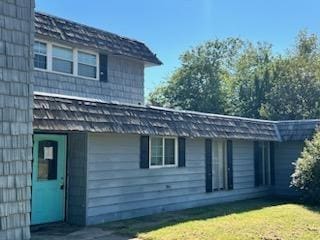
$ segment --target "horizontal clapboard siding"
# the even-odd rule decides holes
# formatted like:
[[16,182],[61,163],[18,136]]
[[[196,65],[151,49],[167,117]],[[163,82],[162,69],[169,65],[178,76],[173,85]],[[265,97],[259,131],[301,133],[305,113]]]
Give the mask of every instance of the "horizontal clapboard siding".
[[303,149],[304,143],[303,141],[290,141],[286,142],[275,143],[275,193],[279,195],[291,195],[296,193],[293,189],[288,186],[290,186],[291,176],[294,171],[294,167],[292,163],[296,161],[299,157]]
[[87,223],[92,224],[146,215],[164,211],[176,210],[208,204],[262,196],[269,192],[269,188],[254,188],[253,161],[253,141],[233,141],[234,181],[234,190],[209,193],[205,193],[205,139],[186,139],[186,166],[181,168],[145,169],[140,169],[140,137],[136,135],[106,134],[88,134],[88,170]]
[[233,162],[234,174],[233,172],[234,178],[234,189],[243,189],[254,188],[254,172],[253,149],[253,141],[242,141],[238,140],[233,142]]

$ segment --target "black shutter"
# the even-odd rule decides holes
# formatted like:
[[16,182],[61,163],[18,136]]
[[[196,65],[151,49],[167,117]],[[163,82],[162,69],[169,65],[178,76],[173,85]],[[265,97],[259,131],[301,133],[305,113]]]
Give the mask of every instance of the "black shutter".
[[270,174],[271,178],[270,181],[271,185],[275,186],[275,147],[274,142],[270,142]]
[[101,54],[99,55],[99,59],[100,65],[99,63],[100,77],[100,81],[105,82],[109,81],[108,80],[108,56],[106,55]]
[[141,136],[140,139],[140,168],[145,168],[143,169],[149,168],[149,136]]
[[206,139],[205,142],[205,168],[206,176],[205,174],[206,188],[206,192],[212,192],[212,140],[210,139]]
[[185,167],[186,164],[185,159],[185,153],[186,149],[185,144],[186,139],[182,137],[179,137],[178,140],[178,166],[181,167]]
[[260,180],[261,176],[260,171],[260,156],[259,143],[260,142],[256,141],[254,143],[254,165],[255,181],[255,185],[256,187],[260,185],[261,181]]
[[231,140],[227,140],[227,168],[228,190],[232,190],[233,188],[233,147],[232,142]]

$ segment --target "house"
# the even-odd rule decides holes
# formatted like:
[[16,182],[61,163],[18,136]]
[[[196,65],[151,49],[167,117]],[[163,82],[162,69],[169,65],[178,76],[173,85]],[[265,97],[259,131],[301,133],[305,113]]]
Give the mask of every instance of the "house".
[[79,225],[88,225],[215,203],[275,195],[291,195],[296,194],[289,186],[293,167],[291,163],[297,159],[303,147],[305,139],[310,138],[319,124],[320,120],[284,121],[269,121],[153,107],[144,105],[144,68],[160,65],[161,61],[141,42],[43,13],[33,13],[34,2],[30,0],[6,0],[0,8],[0,23],[1,27],[0,46],[0,239],[30,239],[30,225],[62,221]]

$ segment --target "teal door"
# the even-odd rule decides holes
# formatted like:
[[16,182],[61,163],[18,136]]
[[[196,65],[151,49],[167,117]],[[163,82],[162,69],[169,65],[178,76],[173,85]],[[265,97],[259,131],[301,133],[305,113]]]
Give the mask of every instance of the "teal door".
[[31,224],[39,224],[62,221],[64,220],[65,206],[65,176],[66,154],[66,136],[62,135],[53,135],[39,134],[34,136],[33,157],[32,191],[32,201]]

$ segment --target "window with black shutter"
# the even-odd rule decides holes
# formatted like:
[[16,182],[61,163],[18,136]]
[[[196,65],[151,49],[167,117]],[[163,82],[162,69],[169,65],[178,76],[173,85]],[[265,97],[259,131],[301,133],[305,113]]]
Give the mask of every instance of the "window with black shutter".
[[141,136],[140,139],[140,168],[149,168],[149,137],[147,136]]
[[232,140],[228,140],[227,143],[227,186],[228,190],[232,190],[233,188],[233,145]]
[[108,56],[103,54],[101,54],[99,55],[99,59],[100,65],[99,63],[100,75],[100,81],[105,82],[109,81],[108,80]]
[[265,141],[257,141],[255,142],[254,143],[254,159],[255,179],[255,186],[263,186],[270,185],[271,183],[272,169],[272,165],[270,159],[270,143]]
[[206,192],[212,192],[213,188],[212,181],[212,140],[210,139],[206,139],[205,142],[205,186]]
[[185,152],[186,150],[186,139],[182,137],[179,137],[178,140],[178,166],[181,167],[185,167],[186,165],[186,158],[185,160],[186,156]]
[[213,174],[212,172],[213,184],[213,190],[216,191],[225,190],[229,190],[233,189],[233,170],[232,141],[230,140],[213,140],[212,143],[212,168]]
[[140,145],[140,168],[151,168],[174,167],[185,167],[186,163],[186,157],[185,150],[186,152],[185,138],[181,137],[177,138],[176,137],[146,136],[141,136]]

